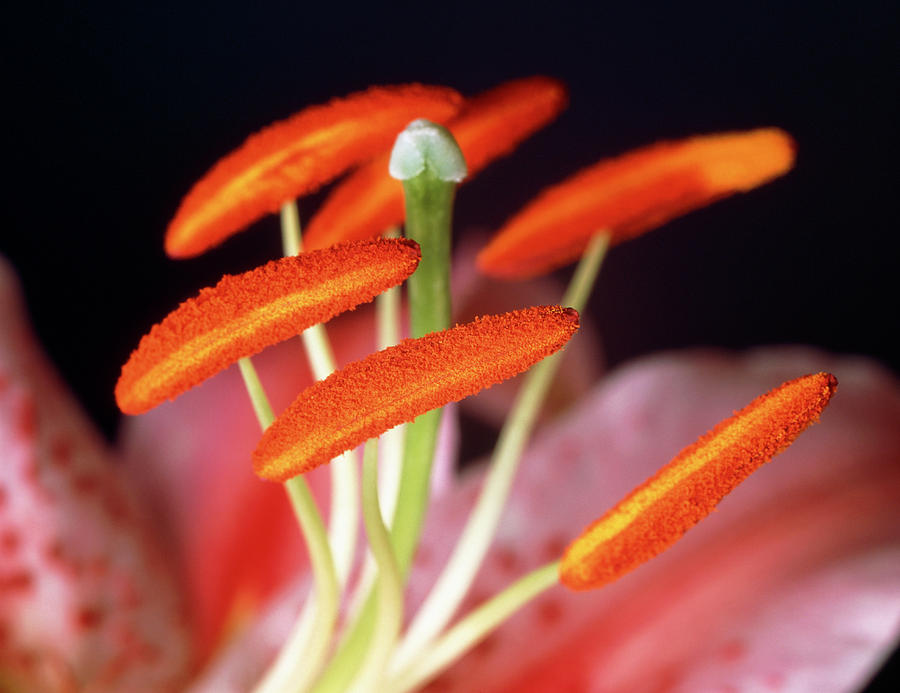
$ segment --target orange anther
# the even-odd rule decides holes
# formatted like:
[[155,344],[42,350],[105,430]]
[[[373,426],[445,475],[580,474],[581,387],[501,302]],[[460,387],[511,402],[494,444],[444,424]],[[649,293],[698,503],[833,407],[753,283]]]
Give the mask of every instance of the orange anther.
[[578,328],[578,313],[572,309],[551,306],[533,308],[482,318],[447,330],[408,340],[355,362],[307,388],[267,430],[253,455],[254,469],[259,476],[268,480],[283,481],[328,462],[334,457],[391,428],[453,401],[457,401],[520,373],[562,347]]
[[372,299],[379,293],[401,282],[415,270],[420,258],[418,243],[400,239],[383,239],[349,243],[327,249],[284,258],[237,276],[226,275],[215,287],[203,289],[198,296],[183,303],[145,336],[124,367],[114,392],[121,411],[130,414],[142,413],[182,393],[237,361]]
[[389,146],[397,134],[413,119],[422,117],[440,120],[451,116],[461,107],[461,97],[452,89],[414,85],[376,87],[321,105],[309,107],[287,119],[273,124],[247,139],[243,145],[219,161],[191,190],[183,200],[166,233],[165,248],[169,256],[179,258],[195,256],[220,243],[234,233],[300,195],[311,192],[352,166],[370,158]]
[[733,193],[747,191],[786,173],[794,163],[794,144],[789,135],[775,127],[744,132],[699,136],[680,141],[657,143],[596,164],[583,170],[562,183],[547,189],[506,223],[478,256],[478,267],[488,275],[507,278],[526,278],[550,271],[577,259],[595,233],[609,232],[613,244],[627,240],[663,224],[673,218],[704,206]]
[[615,580],[672,546],[688,530],[709,514],[723,498],[754,471],[790,445],[801,432],[818,419],[837,387],[837,379],[829,373],[818,373],[790,381],[758,398],[683,450],[670,462],[582,533],[567,549],[562,559],[560,571],[561,582],[572,589],[583,590],[599,587]]

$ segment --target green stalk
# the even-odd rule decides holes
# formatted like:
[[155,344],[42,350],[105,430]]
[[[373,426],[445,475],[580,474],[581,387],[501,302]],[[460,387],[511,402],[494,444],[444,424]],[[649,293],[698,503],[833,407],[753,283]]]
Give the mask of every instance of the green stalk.
[[[387,431],[380,436],[378,445],[379,453],[378,495],[383,521],[389,530],[393,522],[402,471],[402,460],[406,426],[403,424]],[[397,344],[401,338],[401,287],[395,286],[375,297],[377,340],[377,348],[381,350]],[[371,553],[367,553],[361,576],[357,581],[347,611],[349,622],[354,622],[367,597],[375,578],[377,569]],[[399,227],[391,227],[382,235],[387,238],[395,238],[400,237]]]
[[[406,235],[420,243],[423,257],[416,271],[407,282],[410,309],[411,335],[415,338],[450,326],[450,234],[455,185],[466,176],[465,161],[452,135],[444,127],[422,120],[412,122],[398,137],[391,156],[390,174],[404,183],[406,215]],[[401,574],[405,580],[419,537],[429,495],[431,469],[440,421],[440,409],[421,416],[407,426],[402,477],[391,534],[395,555]],[[354,678],[370,646],[377,611],[375,593],[370,593],[357,618],[315,689],[315,693],[336,693],[344,690]]]
[[520,579],[511,586],[476,609],[460,621],[397,676],[388,680],[387,685],[379,690],[395,693],[406,693],[424,684],[480,642],[492,631],[534,598],[558,583],[559,562],[555,561],[536,570]]
[[[330,465],[331,487],[331,499],[328,529],[338,582],[342,590],[346,586],[353,563],[356,548],[359,517],[357,498],[359,484],[356,453],[352,449],[335,458]],[[315,324],[300,334],[315,380],[323,380],[336,370],[336,363],[324,324]],[[298,208],[295,200],[284,203],[281,209],[281,225],[284,256],[294,256],[302,252],[302,236]]]
[[406,236],[420,244],[422,251],[422,258],[417,269],[407,280],[410,315],[410,327],[411,337],[416,338],[432,332],[449,328],[451,307],[449,274],[452,206],[455,195],[456,184],[452,181],[442,181],[427,168],[422,173],[411,179],[403,181],[406,213]]
[[[402,473],[402,459],[406,425],[404,424],[383,433],[379,442],[381,466],[379,476],[379,496],[382,515],[388,528],[392,527]],[[375,297],[376,309],[378,347],[379,351],[395,345],[401,340],[401,287],[395,286]],[[385,237],[400,237],[399,228],[393,227],[384,234]]]
[[397,639],[402,625],[404,603],[403,594],[403,579],[395,559],[388,532],[382,520],[377,491],[378,461],[377,440],[373,439],[366,443],[364,455],[362,495],[363,515],[370,548],[378,569],[377,586],[377,616],[373,644],[351,689],[351,693],[367,693],[371,691],[381,690],[381,684],[390,654]]
[[[308,548],[314,576],[315,614],[311,630],[302,626],[306,619],[302,617],[287,644],[255,690],[259,693],[278,693],[289,686],[292,691],[302,691],[312,682],[326,660],[333,631],[337,620],[340,592],[330,547],[324,524],[308,485],[303,477],[299,476],[286,482],[285,487]],[[239,367],[261,428],[264,432],[274,420],[272,409],[255,369],[248,357],[239,360]]]
[[[447,564],[410,625],[392,661],[392,670],[403,669],[442,631],[455,613],[472,583],[492,542],[522,455],[550,386],[563,356],[562,351],[544,359],[530,370],[502,430],[481,492]],[[608,245],[608,234],[599,234],[594,238],[580,261],[561,304],[583,310],[589,297]]]
[[275,417],[267,396],[256,371],[250,358],[246,356],[238,361],[239,369],[246,389],[256,416],[263,432],[273,422]]
[[[407,281],[409,301],[411,337],[415,338],[449,328],[451,319],[450,264],[452,210],[456,185],[466,175],[465,162],[452,135],[446,129],[426,121],[416,121],[399,137],[391,157],[391,174],[403,181],[405,199],[406,235],[420,244],[422,251],[422,259],[417,270]],[[429,495],[431,470],[441,417],[441,410],[434,410],[419,417],[407,427],[401,483],[392,531],[392,539],[401,569],[406,575],[419,538]]]
[[285,257],[296,256],[302,251],[301,236],[301,227],[299,215],[298,206],[295,200],[291,200],[283,205],[280,211],[281,229],[283,253]]

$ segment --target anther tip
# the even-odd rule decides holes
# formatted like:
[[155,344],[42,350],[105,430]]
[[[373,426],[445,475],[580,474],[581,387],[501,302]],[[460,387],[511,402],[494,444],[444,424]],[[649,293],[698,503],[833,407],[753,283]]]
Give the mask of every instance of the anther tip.
[[564,317],[568,319],[573,325],[577,329],[580,325],[580,316],[577,310],[571,307],[567,307],[562,309],[562,313]]

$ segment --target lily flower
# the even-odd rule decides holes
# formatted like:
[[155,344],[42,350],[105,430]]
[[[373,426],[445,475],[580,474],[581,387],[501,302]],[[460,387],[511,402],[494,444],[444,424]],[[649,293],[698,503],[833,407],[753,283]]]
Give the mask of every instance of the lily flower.
[[[124,437],[126,464],[118,467],[37,353],[8,271],[0,265],[0,304],[5,330],[0,341],[0,433],[5,459],[0,480],[0,533],[5,560],[0,578],[0,683],[13,690],[372,691],[450,690],[713,690],[717,688],[847,691],[860,686],[899,630],[898,515],[900,386],[875,365],[810,352],[657,357],[610,376],[526,446],[564,346],[578,327],[576,308],[585,303],[604,248],[592,241],[560,306],[522,308],[451,327],[449,235],[454,188],[467,166],[448,130],[419,119],[400,134],[389,168],[403,179],[408,241],[372,241],[288,258],[204,290],[152,330],[126,367],[118,394],[126,410],[157,409],[130,421]],[[530,368],[485,474],[475,467],[458,479],[440,474],[453,460],[453,413],[438,408]],[[366,314],[347,315],[339,345],[356,359],[336,371],[321,321],[369,299],[406,276],[411,338],[403,341],[397,288],[376,297],[378,352],[360,326],[373,324]],[[326,534],[318,509],[325,484],[317,468],[349,472],[331,476],[331,523],[355,525],[360,504],[369,554],[363,557],[355,531]],[[301,372],[292,342],[249,356],[301,329],[314,376]],[[237,579],[204,573],[204,566],[227,565],[211,554],[230,549]],[[764,465],[821,416],[823,421],[772,465]],[[286,239],[300,234],[288,203],[281,209]],[[366,439],[359,495],[352,449]],[[379,449],[374,438],[405,420],[405,445],[384,434]],[[307,544],[308,558],[299,557],[292,508]],[[610,506],[611,510],[565,550],[578,529]],[[623,495],[675,454],[674,460],[614,506]],[[564,589],[592,587],[615,583],[587,594]],[[722,502],[719,510],[666,549]],[[250,431],[254,413],[263,431]]]
[[[840,391],[818,427],[744,485],[681,542],[679,550],[665,554],[608,588],[586,594],[553,589],[508,622],[434,683],[430,690],[503,692],[556,690],[710,690],[730,686],[738,690],[769,685],[787,691],[857,691],[898,637],[898,518],[900,382],[874,363],[797,348],[760,350],[743,355],[697,351],[648,357],[612,373],[573,410],[542,432],[526,454],[497,538],[465,605],[476,604],[522,572],[558,555],[577,528],[642,480],[691,437],[775,382],[818,367],[841,374]],[[291,526],[257,506],[227,505],[251,488],[271,490],[270,506],[282,497],[274,485],[257,481],[246,463],[258,436],[238,372],[230,369],[146,415],[128,419],[118,452],[107,449],[50,367],[23,321],[7,266],[2,275],[3,337],[3,487],[4,587],[0,601],[4,627],[2,670],[29,671],[25,690],[72,690],[95,675],[100,653],[114,659],[117,649],[90,649],[91,630],[75,630],[68,638],[60,604],[47,612],[7,579],[19,553],[38,547],[50,530],[71,527],[76,507],[91,511],[72,534],[92,543],[113,566],[128,558],[123,545],[106,540],[118,522],[92,509],[103,495],[49,476],[65,472],[44,445],[63,432],[75,436],[66,449],[78,470],[89,459],[104,480],[126,484],[139,508],[148,497],[161,501],[147,535],[162,572],[142,577],[142,612],[151,617],[165,650],[151,661],[121,658],[120,677],[90,690],[182,690],[194,675],[193,691],[249,691],[286,634],[289,610],[303,599],[304,569],[282,563],[280,586],[262,604],[254,625],[200,671],[193,656],[189,632],[197,626],[179,617],[177,556],[159,545],[201,535],[210,541],[192,543],[191,563],[212,566],[225,542],[245,555],[244,572],[271,572],[276,556],[258,552],[256,544],[271,537],[250,530],[259,524],[274,531]],[[435,497],[408,587],[413,608],[427,593],[465,520],[483,478],[483,465],[473,464]],[[17,520],[18,501],[32,484],[12,473],[11,454],[22,443],[36,453],[42,476],[57,492],[58,503]],[[297,363],[295,346],[287,342],[266,352],[258,361],[261,377],[276,385],[273,400],[284,402],[309,375]],[[8,399],[16,391],[33,405],[35,427],[26,439]],[[67,598],[104,596],[104,583],[87,581],[89,561],[85,560],[83,592],[60,571]],[[209,513],[210,498],[194,493],[202,479],[215,482],[219,466],[232,485],[207,489],[228,507]],[[338,331],[359,350],[368,348],[361,334],[364,315],[351,314]],[[26,620],[37,637],[25,650],[15,616]],[[35,580],[54,579],[56,563],[38,564]],[[54,675],[79,675],[68,689]],[[219,581],[209,573],[206,588],[220,589]],[[126,478],[113,460],[124,455]],[[12,528],[18,529],[19,544],[11,550]],[[328,480],[320,475],[313,485],[323,491]],[[241,522],[234,522],[234,506],[242,508]]]

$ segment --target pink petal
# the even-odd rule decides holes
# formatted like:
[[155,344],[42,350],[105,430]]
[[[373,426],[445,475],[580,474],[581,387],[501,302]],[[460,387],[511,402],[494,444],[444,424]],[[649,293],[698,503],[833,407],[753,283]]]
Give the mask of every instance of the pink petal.
[[[165,519],[185,577],[197,646],[203,658],[243,625],[288,580],[302,573],[307,565],[306,551],[282,485],[262,482],[253,473],[249,457],[262,435],[237,367],[232,367],[172,402],[168,402],[141,416],[125,418],[120,443],[128,470],[155,502],[159,516]],[[311,380],[302,343],[296,338],[267,350],[252,359],[276,413],[284,409]],[[374,329],[370,311],[361,309],[328,324],[340,363],[373,350]],[[327,518],[328,470],[323,468],[307,476]]]
[[[259,441],[260,430],[238,370],[232,367],[180,397],[138,417],[126,418],[120,442],[128,471],[156,504],[157,515],[165,520],[185,577],[197,647],[203,658],[254,618],[258,609],[282,587],[304,574],[308,564],[305,547],[282,485],[263,482],[251,471],[250,454]],[[299,338],[268,349],[253,360],[276,413],[286,407],[311,380],[304,351]],[[361,309],[331,322],[328,327],[339,365],[376,350],[371,310]],[[434,475],[435,491],[446,485],[456,458],[453,425],[455,417],[450,416]],[[329,469],[323,468],[306,475],[326,519],[329,511]]]
[[[436,691],[485,691],[803,690],[846,691],[860,686],[897,638],[900,615],[900,573],[896,559],[900,538],[900,391],[893,376],[860,359],[838,358],[809,350],[762,350],[740,357],[709,353],[654,357],[619,371],[529,450],[499,537],[470,597],[476,604],[528,570],[556,556],[577,531],[700,434],[762,392],[796,375],[825,369],[837,374],[840,389],[819,425],[806,433],[791,449],[744,484],[676,547],[605,590],[581,595],[555,588],[497,632],[428,689]],[[478,485],[478,478],[465,479],[456,495],[435,506],[413,580],[413,602],[422,596],[448,551]]]
[[[715,690],[722,681],[741,690],[802,690],[808,682],[834,682],[820,690],[849,690],[859,685],[896,637],[900,588],[896,557],[900,541],[900,509],[895,508],[900,476],[897,463],[900,435],[895,429],[900,400],[897,384],[889,374],[865,361],[804,350],[774,349],[738,356],[698,352],[645,359],[613,375],[566,418],[544,432],[528,453],[501,531],[469,600],[470,607],[499,590],[526,571],[556,557],[578,530],[698,435],[766,389],[800,373],[825,369],[838,373],[841,389],[821,422],[775,462],[758,473],[675,548],[605,590],[581,595],[555,588],[517,616],[428,689],[435,691],[574,691]],[[299,583],[271,603],[264,616],[195,691],[239,692],[254,682],[284,636],[303,593]],[[474,499],[482,475],[470,474],[431,508],[424,543],[416,559],[408,597],[412,612],[435,579]]]
[[192,661],[182,605],[171,575],[133,491],[114,468],[106,446],[80,412],[40,352],[27,325],[12,272],[0,258],[0,436],[3,459],[0,472],[0,668],[23,690],[60,691],[175,690],[183,684]]
[[[260,679],[279,651],[302,607],[309,588],[309,574],[300,574],[269,600],[255,622],[223,652],[212,662],[190,689],[190,693],[241,693],[252,688]],[[432,495],[436,497],[451,490],[453,483],[453,466],[458,455],[457,404],[452,404],[445,407],[439,434],[433,469],[432,484]],[[358,557],[364,555],[364,533],[361,527]]]

